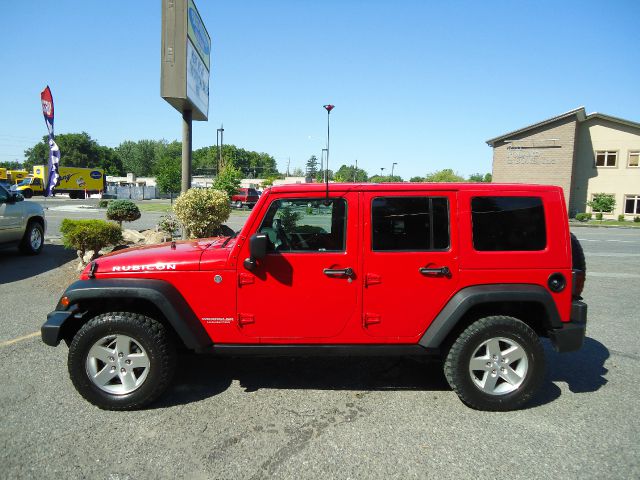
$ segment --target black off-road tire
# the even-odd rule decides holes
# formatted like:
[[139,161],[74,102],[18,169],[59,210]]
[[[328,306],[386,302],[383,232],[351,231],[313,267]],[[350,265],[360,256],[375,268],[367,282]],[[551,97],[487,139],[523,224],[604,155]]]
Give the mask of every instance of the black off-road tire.
[[[517,409],[527,403],[534,395],[540,387],[544,378],[545,370],[545,361],[543,347],[535,331],[523,322],[515,318],[506,316],[489,316],[481,319],[473,323],[462,332],[452,345],[445,360],[444,369],[445,376],[450,386],[464,403],[474,409],[490,411],[508,411]],[[470,363],[474,354],[483,343],[498,338],[514,342],[520,346],[526,354],[527,368],[520,385],[513,391],[502,394],[489,394],[484,391],[474,382],[470,368]],[[498,381],[504,382],[501,377]]]
[[[142,408],[153,402],[168,388],[174,375],[176,364],[176,352],[172,337],[163,324],[152,318],[139,314],[127,312],[110,312],[96,316],[84,325],[74,337],[69,347],[68,368],[71,380],[78,392],[87,400],[102,409],[111,410],[133,410]],[[120,394],[109,393],[101,389],[89,376],[88,359],[92,347],[103,338],[113,335],[128,336],[140,345],[148,358],[149,369],[144,381],[131,392]]]
[[21,192],[20,192],[23,196],[24,198],[28,199],[32,197],[33,195],[33,191],[30,189],[26,189]]

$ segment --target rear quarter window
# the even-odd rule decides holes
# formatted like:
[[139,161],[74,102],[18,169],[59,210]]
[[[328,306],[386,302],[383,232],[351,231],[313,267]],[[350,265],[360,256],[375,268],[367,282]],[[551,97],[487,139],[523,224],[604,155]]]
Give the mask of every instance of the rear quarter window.
[[472,218],[473,242],[474,249],[478,251],[537,251],[546,249],[547,239],[543,200],[539,197],[528,197],[488,196],[486,197],[473,197],[471,202]]

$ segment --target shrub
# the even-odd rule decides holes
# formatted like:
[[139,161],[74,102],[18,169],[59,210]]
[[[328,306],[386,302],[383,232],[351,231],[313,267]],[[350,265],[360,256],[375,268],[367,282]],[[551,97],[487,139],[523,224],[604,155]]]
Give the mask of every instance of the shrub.
[[618,220],[619,222],[623,222],[625,221],[625,217],[624,214],[620,214],[619,216],[618,214]]
[[98,203],[98,208],[107,208],[110,202],[109,200],[105,199],[100,199]]
[[587,202],[587,205],[595,211],[608,213],[612,212],[616,204],[615,196],[613,194],[601,193],[594,193],[591,201]]
[[158,229],[165,234],[171,238],[173,238],[174,234],[178,231],[180,227],[180,223],[176,216],[171,214],[169,214],[161,217],[161,218],[158,224]]
[[81,261],[88,250],[93,250],[92,260],[98,256],[100,250],[105,247],[111,245],[116,245],[122,241],[122,232],[120,227],[114,223],[101,220],[81,220],[63,219],[60,230],[63,235],[63,243],[66,248],[77,250]]
[[226,192],[212,189],[190,189],[186,192],[181,194],[176,200],[174,207],[175,215],[182,224],[190,238],[199,238],[213,236],[219,231],[222,223],[228,219],[231,212],[231,208],[229,204],[229,198]]
[[590,213],[577,213],[575,217],[577,221],[585,222],[591,220],[592,216],[592,214]]
[[131,200],[115,200],[109,203],[106,214],[108,219],[117,221],[122,228],[122,221],[132,222],[140,218],[141,214],[139,208]]
[[286,232],[290,232],[294,231],[298,222],[302,216],[299,212],[293,211],[290,206],[287,206],[278,211],[278,218],[282,221],[282,226]]
[[597,214],[596,212],[596,220],[602,221],[603,219],[603,214],[602,212],[598,212]]
[[636,223],[640,223],[640,216],[635,216],[633,220]]

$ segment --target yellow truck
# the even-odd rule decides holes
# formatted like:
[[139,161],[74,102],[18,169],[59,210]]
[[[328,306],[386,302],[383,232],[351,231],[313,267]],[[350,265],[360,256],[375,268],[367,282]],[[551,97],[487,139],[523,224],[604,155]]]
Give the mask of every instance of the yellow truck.
[[[84,198],[88,195],[92,194],[101,193],[105,190],[105,179],[104,170],[99,168],[90,168],[70,167],[60,166],[59,171],[60,177],[53,193],[68,193],[70,198]],[[33,172],[12,188],[22,194],[25,198],[29,198],[35,195],[43,195],[48,179],[48,166],[33,166]]]
[[19,182],[29,175],[26,170],[13,170],[5,168],[0,168],[0,182],[6,183],[8,185],[13,185]]

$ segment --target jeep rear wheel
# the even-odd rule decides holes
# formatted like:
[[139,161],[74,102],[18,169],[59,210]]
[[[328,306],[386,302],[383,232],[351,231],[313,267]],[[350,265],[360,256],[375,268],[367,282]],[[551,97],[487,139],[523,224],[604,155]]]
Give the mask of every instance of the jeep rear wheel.
[[447,356],[444,368],[446,377],[450,385],[464,403],[473,408],[492,411],[507,411],[517,409],[531,399],[540,386],[544,377],[545,363],[542,345],[535,331],[523,322],[515,318],[504,316],[492,316],[478,320],[465,329],[455,341]]
[[154,319],[143,315],[125,312],[111,312],[96,316],[81,328],[74,338],[69,348],[68,365],[69,373],[74,386],[85,399],[102,409],[115,410],[129,410],[141,408],[152,402],[166,390],[173,376],[176,360],[175,348],[164,325]]

